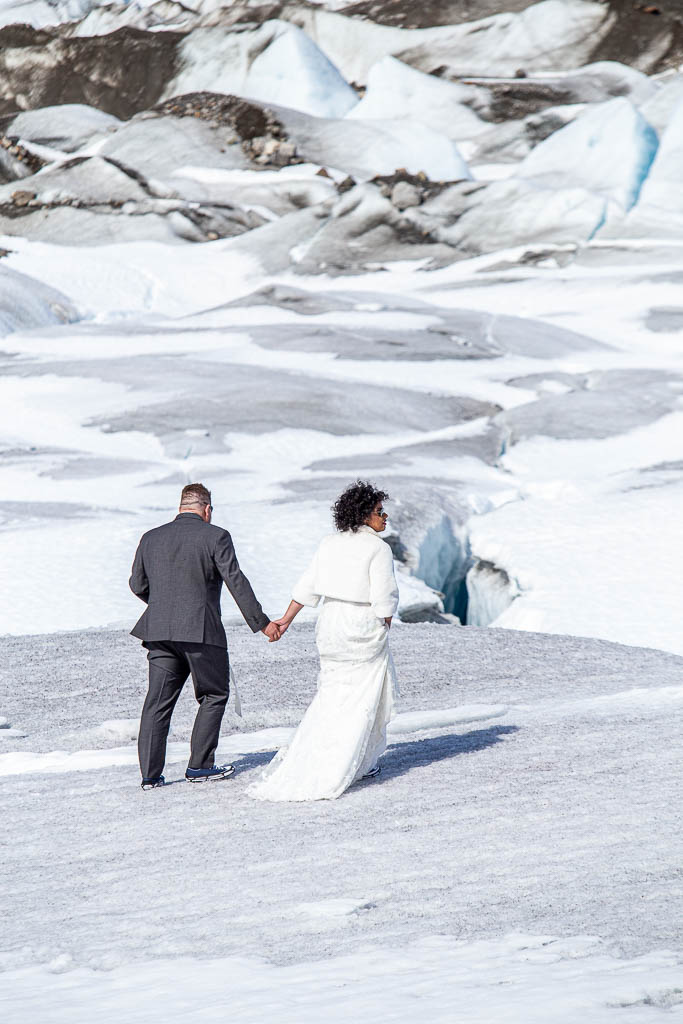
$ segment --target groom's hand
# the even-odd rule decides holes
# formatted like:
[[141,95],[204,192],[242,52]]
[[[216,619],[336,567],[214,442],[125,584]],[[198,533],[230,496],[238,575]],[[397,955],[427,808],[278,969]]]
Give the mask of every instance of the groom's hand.
[[279,640],[281,636],[280,628],[276,622],[270,621],[267,626],[262,629],[261,632],[268,637],[269,642],[274,642]]
[[289,627],[291,622],[284,618],[278,620],[274,620],[275,625],[279,628],[280,636],[284,635],[284,634]]

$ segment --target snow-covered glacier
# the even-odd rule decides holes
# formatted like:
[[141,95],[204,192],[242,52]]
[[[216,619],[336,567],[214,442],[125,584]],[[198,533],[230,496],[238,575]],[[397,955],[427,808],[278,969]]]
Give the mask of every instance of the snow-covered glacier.
[[[682,254],[683,24],[675,2],[448,0],[421,5],[383,0],[221,4],[220,0],[0,0],[0,564],[0,783],[13,838],[3,852],[5,926],[0,968],[7,1024],[160,1014],[171,1024],[188,1016],[262,1024],[266,1010],[293,1024],[379,1015],[440,1022],[643,1021],[679,1008],[681,913],[676,899],[682,644],[679,609],[683,457]],[[180,783],[196,705],[187,691],[176,706],[164,789],[139,791],[135,747],[146,660],[127,632],[140,610],[125,584],[139,534],[173,516],[182,484],[201,479],[212,488],[215,521],[230,528],[242,566],[269,616],[283,613],[294,581],[331,525],[330,504],[358,477],[384,488],[401,603],[390,633],[401,693],[380,775],[325,806],[253,807],[245,788],[298,723],[317,685],[313,612],[305,611],[277,646],[250,635],[227,594],[223,604],[243,718],[229,704],[217,757],[236,763],[233,780],[198,793]],[[187,871],[187,850],[203,850],[202,870]]]

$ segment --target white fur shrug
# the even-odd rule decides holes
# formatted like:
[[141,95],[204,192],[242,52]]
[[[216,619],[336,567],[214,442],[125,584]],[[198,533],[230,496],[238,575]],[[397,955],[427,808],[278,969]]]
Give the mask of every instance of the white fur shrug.
[[370,604],[375,614],[380,618],[394,616],[398,605],[398,590],[393,567],[393,557],[390,547],[370,526],[362,525],[357,532],[347,531],[326,536],[321,542],[308,568],[294,588],[292,594],[293,599],[303,605],[316,606],[322,596],[342,600]]

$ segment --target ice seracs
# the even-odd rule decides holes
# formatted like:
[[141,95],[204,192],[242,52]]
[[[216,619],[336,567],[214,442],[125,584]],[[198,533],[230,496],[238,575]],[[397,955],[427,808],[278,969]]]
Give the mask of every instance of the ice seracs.
[[480,119],[468,103],[476,105],[482,90],[445,81],[412,68],[388,55],[369,69],[365,96],[349,111],[348,118],[377,121],[389,118],[403,118],[419,122],[454,140],[473,138],[491,127]]
[[433,181],[449,181],[470,179],[470,172],[455,143],[445,135],[420,122],[402,118],[376,120],[311,118],[292,110],[286,110],[279,108],[275,110],[302,157],[321,165],[342,170],[352,175],[356,180],[365,181],[379,175],[393,174],[399,168],[415,174],[421,172]]
[[554,133],[534,148],[518,168],[518,175],[548,189],[560,187],[580,187],[615,201],[625,210],[634,205],[657,151],[657,133],[627,99],[617,98],[587,110],[572,122]]
[[343,117],[358,101],[357,95],[328,58],[302,30],[286,22],[274,20],[265,23],[253,31],[229,33],[220,28],[197,29],[185,38],[178,51],[179,71],[166,86],[163,98],[204,90],[232,94],[296,109],[318,117]]
[[504,13],[455,25],[408,30],[379,25],[312,7],[301,8],[290,15],[334,62],[349,82],[364,84],[371,66],[387,55],[392,55],[426,73],[442,68],[445,77],[492,74],[513,75],[521,67],[529,71],[555,68],[559,65],[577,66],[589,59],[600,39],[610,28],[609,12],[602,4],[577,0],[545,0],[516,13]]
[[657,154],[640,194],[639,201],[624,221],[613,225],[609,233],[613,236],[634,235],[649,237],[674,237],[680,240],[683,236],[683,97],[677,104],[662,136]]

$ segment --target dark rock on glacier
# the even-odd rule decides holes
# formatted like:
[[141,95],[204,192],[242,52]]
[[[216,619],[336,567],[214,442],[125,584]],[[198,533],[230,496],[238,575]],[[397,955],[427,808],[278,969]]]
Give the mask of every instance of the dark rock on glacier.
[[20,143],[16,138],[5,135],[0,135],[0,181],[11,182],[30,176],[44,166],[45,162]]
[[475,20],[501,13],[522,11],[538,0],[424,0],[419,5],[410,0],[359,0],[359,2],[350,2],[338,12],[348,16],[363,17],[380,24],[408,29],[421,28],[443,25],[452,25]]
[[[683,59],[683,8],[678,0],[665,0],[652,4],[642,0],[608,0],[605,4],[607,28],[603,36],[596,40],[592,56],[592,60],[615,60],[634,65],[645,71],[652,72],[680,64]],[[493,15],[523,11],[532,5],[536,0],[428,0],[418,5],[408,0],[360,0],[360,3],[349,3],[338,12],[351,17],[365,17],[377,23],[407,29],[454,25],[486,18]]]
[[171,242],[180,240],[203,241],[208,238],[238,234],[265,223],[262,217],[226,203],[221,207],[199,209],[160,184],[147,181],[143,175],[110,158],[96,156],[74,158],[61,164],[55,164],[39,175],[25,180],[21,191],[17,192],[13,184],[0,186],[0,232],[67,244],[99,244],[105,241],[148,239]]
[[36,30],[26,26],[10,26],[0,30],[0,114],[62,104],[85,104],[123,119],[156,103],[174,73],[177,43],[184,37],[178,32],[147,32],[127,27],[118,29],[105,36],[83,37],[69,36],[65,27]]
[[683,59],[683,8],[678,0],[662,0],[652,4],[644,0],[607,0],[610,16],[610,31],[597,43],[593,57],[598,60],[618,60],[650,73],[679,65]]
[[297,154],[296,146],[289,138],[283,123],[269,107],[236,96],[210,92],[200,92],[175,96],[160,103],[149,112],[181,118],[199,118],[217,128],[228,128],[227,144],[231,145],[239,141],[246,158],[257,165],[284,166],[303,162],[302,157]]

